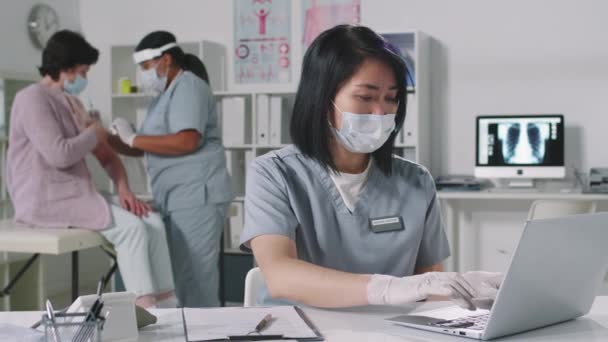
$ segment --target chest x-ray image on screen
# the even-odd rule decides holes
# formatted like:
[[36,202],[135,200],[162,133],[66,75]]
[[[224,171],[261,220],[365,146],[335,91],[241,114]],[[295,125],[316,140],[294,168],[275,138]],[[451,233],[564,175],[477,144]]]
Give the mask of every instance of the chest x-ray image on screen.
[[564,159],[564,121],[562,115],[522,115],[518,116],[478,116],[477,121],[477,156],[475,172],[476,177],[503,178],[561,178],[565,176]]
[[551,136],[551,123],[534,121],[521,120],[518,122],[497,124],[498,128],[498,140],[502,149],[501,154],[505,164],[513,164],[518,165],[534,164],[538,165],[543,164],[546,154],[546,146]]

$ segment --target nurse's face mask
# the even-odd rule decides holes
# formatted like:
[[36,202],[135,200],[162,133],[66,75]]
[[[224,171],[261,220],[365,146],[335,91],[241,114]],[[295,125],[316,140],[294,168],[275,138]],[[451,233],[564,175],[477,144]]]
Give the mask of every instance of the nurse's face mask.
[[330,125],[334,136],[341,144],[347,150],[354,153],[370,153],[375,151],[381,147],[388,139],[395,128],[395,118],[396,114],[357,114],[340,110],[336,104],[332,102],[336,108],[342,115],[342,127],[337,129]]
[[171,42],[157,48],[148,48],[134,52],[133,57],[135,63],[140,65],[138,72],[138,84],[143,90],[143,92],[149,93],[155,96],[159,95],[165,90],[167,83],[168,67],[165,68],[163,77],[159,72],[159,66],[164,63],[166,63],[166,59],[163,61],[163,53],[173,48],[178,46],[176,42]]
[[155,96],[161,94],[165,90],[167,82],[167,71],[163,77],[159,76],[158,68],[161,62],[160,59],[151,66],[144,70],[144,69],[140,67],[140,85],[145,93],[149,93]]

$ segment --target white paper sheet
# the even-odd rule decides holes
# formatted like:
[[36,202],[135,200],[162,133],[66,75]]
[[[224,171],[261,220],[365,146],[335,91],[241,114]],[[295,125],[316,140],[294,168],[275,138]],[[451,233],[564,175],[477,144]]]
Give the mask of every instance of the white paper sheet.
[[286,338],[313,338],[317,336],[315,333],[306,323],[292,306],[282,306],[278,307],[260,307],[250,308],[236,307],[203,309],[187,308],[184,309],[184,314],[187,336],[187,341],[201,341],[217,339],[223,339],[230,335],[245,335],[253,330],[266,314],[271,314],[273,319],[270,325],[262,331],[262,335],[277,335],[281,334]]

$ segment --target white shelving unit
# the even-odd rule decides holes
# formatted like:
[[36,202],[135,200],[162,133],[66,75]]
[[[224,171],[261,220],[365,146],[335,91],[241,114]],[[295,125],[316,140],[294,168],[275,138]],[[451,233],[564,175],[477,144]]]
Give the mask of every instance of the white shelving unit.
[[[221,118],[221,125],[225,125],[230,118],[231,113],[227,112],[221,103],[224,98],[245,98],[245,114],[246,130],[244,140],[244,144],[233,144],[223,141],[228,155],[237,155],[236,161],[241,163],[238,165],[230,165],[229,169],[236,172],[235,166],[243,169],[239,174],[245,175],[245,170],[248,165],[244,165],[245,159],[245,153],[252,152],[254,157],[267,153],[269,151],[282,148],[289,145],[290,139],[287,133],[289,128],[289,120],[295,97],[295,92],[253,92],[249,93],[237,92],[219,92],[215,94],[218,105],[218,114]],[[262,143],[258,142],[258,109],[256,104],[261,96],[280,97],[282,102],[282,110],[283,114],[281,122],[281,129],[282,135],[279,144]],[[239,189],[238,183],[244,184],[245,181],[235,183],[237,196],[244,197],[244,189]]]
[[[234,143],[228,139],[224,139],[224,144],[226,151],[227,166],[232,178],[233,184],[236,194],[233,205],[235,215],[229,218],[225,233],[225,252],[235,254],[242,253],[235,244],[242,229],[245,192],[245,183],[248,164],[256,157],[271,151],[288,146],[291,141],[288,134],[291,112],[295,98],[295,90],[277,92],[236,92],[224,91],[215,93],[222,131],[229,134],[234,132],[233,127],[224,127],[224,125],[229,124],[232,116],[232,124],[237,116],[224,105],[224,100],[232,98],[243,98],[241,110],[238,117],[244,120],[243,133],[239,143]],[[277,97],[281,99],[280,143],[260,142],[258,129],[260,112],[258,106],[261,97]],[[270,133],[269,121],[267,133]],[[270,111],[268,119],[272,120]]]

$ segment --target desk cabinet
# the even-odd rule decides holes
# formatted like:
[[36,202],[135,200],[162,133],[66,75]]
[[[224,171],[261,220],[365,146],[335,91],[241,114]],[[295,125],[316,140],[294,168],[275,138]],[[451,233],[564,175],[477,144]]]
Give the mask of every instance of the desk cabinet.
[[[486,191],[474,192],[446,192],[440,191],[438,195],[448,237],[452,251],[452,256],[445,263],[446,269],[461,272],[478,269],[503,272],[507,270],[512,255],[523,231],[530,207],[533,201],[541,199],[564,200],[570,199],[579,200],[595,200],[598,204],[597,211],[608,211],[608,195],[593,194],[530,192],[513,193],[507,192],[503,193]],[[608,293],[608,284],[604,284],[603,293]]]

